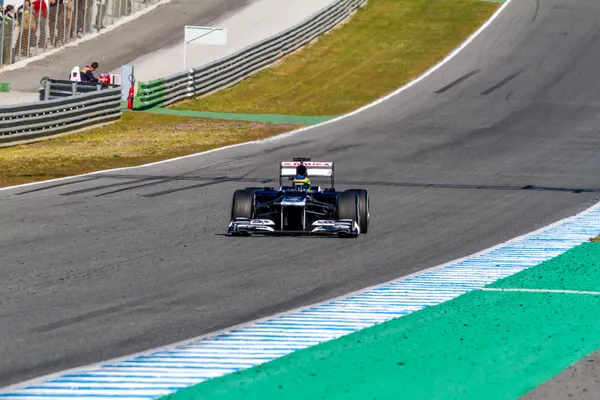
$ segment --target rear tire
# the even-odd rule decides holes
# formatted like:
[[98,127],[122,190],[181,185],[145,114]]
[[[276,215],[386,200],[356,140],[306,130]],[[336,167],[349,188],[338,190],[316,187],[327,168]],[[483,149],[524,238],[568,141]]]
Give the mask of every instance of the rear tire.
[[252,191],[242,190],[236,190],[234,193],[232,202],[231,219],[232,221],[237,218],[243,218],[252,219],[254,208],[254,194]]
[[350,219],[356,222],[360,225],[359,215],[358,210],[358,195],[353,192],[343,192],[339,194],[337,200],[336,219],[340,220],[345,219]]
[[360,221],[359,222],[361,233],[367,234],[368,230],[370,215],[370,210],[369,195],[367,191],[363,189],[350,189],[345,192],[352,192],[357,194],[359,199],[358,212]]

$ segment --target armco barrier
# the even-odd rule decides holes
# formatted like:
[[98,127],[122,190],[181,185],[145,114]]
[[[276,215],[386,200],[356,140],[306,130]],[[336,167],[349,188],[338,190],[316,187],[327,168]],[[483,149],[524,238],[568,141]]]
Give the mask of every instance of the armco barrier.
[[0,146],[13,144],[15,142],[29,141],[91,126],[118,120],[122,116],[121,99],[121,87],[116,87],[59,99],[42,101],[30,103],[0,107]]
[[200,67],[188,70],[163,78],[147,82],[139,82],[135,109],[146,109],[159,106],[165,106],[187,98],[203,95],[229,87],[277,61],[284,56],[296,50],[334,27],[349,16],[352,12],[366,2],[366,0],[337,0],[336,2],[309,17],[304,21],[278,34],[243,49],[233,54]]
[[81,94],[91,93],[111,88],[120,87],[117,85],[108,85],[99,83],[77,82],[73,81],[52,79],[48,77],[44,77],[40,82],[40,100],[50,100],[78,95]]

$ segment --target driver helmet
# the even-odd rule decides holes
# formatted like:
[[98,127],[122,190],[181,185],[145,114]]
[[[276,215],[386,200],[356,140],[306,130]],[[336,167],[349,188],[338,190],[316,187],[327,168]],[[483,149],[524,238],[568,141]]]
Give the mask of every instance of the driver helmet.
[[293,182],[294,183],[294,187],[302,187],[308,190],[308,188],[309,190],[311,185],[310,180],[308,177],[307,168],[305,165],[301,164],[296,169],[296,176]]
[[303,163],[296,168],[296,174],[297,176],[306,177],[308,176],[307,169],[307,168]]

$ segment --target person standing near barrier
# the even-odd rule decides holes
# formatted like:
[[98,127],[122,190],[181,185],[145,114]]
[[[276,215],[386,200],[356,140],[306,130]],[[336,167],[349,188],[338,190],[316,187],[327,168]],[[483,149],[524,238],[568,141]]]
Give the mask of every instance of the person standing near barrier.
[[97,8],[96,18],[95,25],[95,29],[98,31],[105,28],[104,24],[105,18],[106,20],[107,6],[107,1],[105,0],[96,0]]
[[2,52],[2,64],[7,65],[11,63],[11,57],[12,37],[14,21],[13,17],[13,13],[14,7],[11,5],[7,5],[3,14],[3,30],[2,35],[3,39]]
[[10,20],[10,21],[14,20],[15,15],[14,14],[14,6],[10,5],[7,5],[4,11],[4,16],[5,18]]
[[58,17],[63,19],[64,22],[59,24],[59,40],[64,44],[68,43],[72,37],[71,34],[73,22],[74,13],[73,4],[73,0],[63,0],[63,6],[61,12],[65,14],[63,17]]
[[44,49],[46,48],[47,40],[47,30],[48,8],[45,0],[33,0],[32,7],[34,12],[36,28],[38,35],[37,47]]
[[113,1],[118,1],[119,8],[118,13],[118,18],[121,18],[130,15],[132,11],[132,1],[130,0],[115,0]]
[[29,57],[30,53],[30,49],[35,42],[36,38],[35,22],[32,13],[30,0],[25,0],[24,4],[18,9],[18,20],[20,27],[19,32],[15,46],[14,54],[19,56],[19,60],[22,57]]
[[59,17],[60,13],[61,15],[60,9],[62,6],[63,0],[49,0],[49,9],[48,14],[49,30],[50,34],[49,38],[48,45],[53,47],[56,45],[57,37],[57,30],[60,22],[62,22]]
[[76,20],[76,35],[81,34],[83,35],[91,32],[92,26],[91,27],[92,22],[93,4],[94,0],[76,0],[75,6]]
[[84,82],[94,82],[94,83],[98,82],[98,80],[93,74],[93,72],[97,69],[99,65],[97,62],[93,62],[91,65],[87,66],[81,70],[81,81]]
[[68,0],[69,7],[70,9],[69,13],[71,20],[70,24],[68,25],[69,33],[69,40],[77,38],[79,32],[82,32],[83,17],[83,13],[82,8],[84,4],[84,0]]
[[18,21],[19,19],[19,22],[21,18],[23,13],[26,8],[30,7],[30,2],[29,0],[25,0],[23,5],[22,5],[18,7],[16,15]]
[[66,44],[69,38],[67,34],[71,20],[72,4],[70,0],[50,0],[49,22],[51,35],[50,36],[51,46],[56,47]]

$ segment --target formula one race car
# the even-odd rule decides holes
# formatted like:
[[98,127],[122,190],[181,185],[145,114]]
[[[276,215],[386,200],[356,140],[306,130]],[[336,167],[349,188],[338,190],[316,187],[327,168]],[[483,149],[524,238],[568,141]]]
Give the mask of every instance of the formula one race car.
[[[369,193],[363,189],[352,189],[339,192],[334,189],[334,162],[315,162],[308,158],[295,158],[290,162],[281,162],[280,169],[279,190],[272,187],[256,188],[248,188],[235,191],[232,202],[231,217],[228,232],[233,235],[274,234],[335,235],[339,237],[357,237],[368,232],[370,214],[369,207]],[[312,184],[310,180],[315,177],[330,178],[330,188],[324,188]],[[283,177],[293,181],[292,185],[284,186],[282,181]]]

